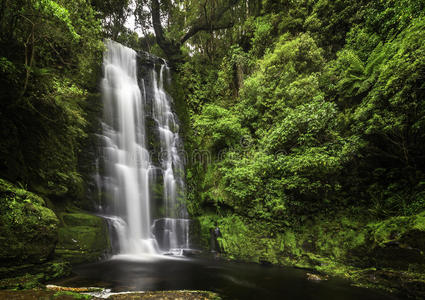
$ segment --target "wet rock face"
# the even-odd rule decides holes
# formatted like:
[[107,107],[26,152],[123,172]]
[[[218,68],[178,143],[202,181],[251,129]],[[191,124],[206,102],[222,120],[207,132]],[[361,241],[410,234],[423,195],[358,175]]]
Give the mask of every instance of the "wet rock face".
[[60,218],[64,221],[58,232],[58,243],[55,252],[55,256],[70,262],[74,264],[79,263],[95,261],[110,251],[110,245],[107,225],[105,220],[97,216],[82,212],[76,213],[64,213],[60,214]]
[[[189,219],[180,219],[162,218],[154,220],[152,228],[152,232],[157,240],[160,249],[181,248],[186,248],[190,245],[185,245],[186,240],[184,238],[190,233],[186,231],[188,227],[186,225],[191,222]],[[173,236],[177,239],[174,242],[171,237]],[[173,230],[178,231],[173,234]]]
[[219,227],[215,227],[210,230],[210,247],[213,252],[221,253],[223,252],[220,246],[220,244],[218,240],[218,238],[222,237],[221,231],[220,231]]
[[[186,256],[191,256],[198,255],[202,252],[197,249],[201,249],[200,242],[200,224],[196,220],[184,219],[178,219],[160,218],[153,221],[152,232],[154,234],[160,248],[161,249],[169,249],[171,245],[170,244],[170,232],[173,228],[178,231],[177,236],[181,237],[188,236],[188,245],[190,249],[186,248],[185,241],[183,238],[181,240],[177,240],[177,245],[183,248],[182,254]],[[175,222],[177,226],[172,226],[171,222]],[[188,229],[188,233],[184,231]],[[187,227],[184,225],[188,225]]]
[[165,63],[165,60],[150,53],[144,51],[140,51],[137,53],[137,57],[138,63],[142,63],[141,64],[153,67],[156,65],[160,65]]
[[45,262],[53,252],[57,239],[57,226],[59,222],[54,212],[46,207],[44,200],[40,197],[23,189],[18,188],[7,182],[0,179],[0,265],[5,266],[19,265],[33,263],[37,264]]
[[159,166],[161,163],[161,147],[160,140],[159,136],[160,136],[159,130],[155,121],[152,117],[151,115],[147,115],[145,120],[147,135],[147,146],[150,154],[150,158],[152,162],[155,166]]

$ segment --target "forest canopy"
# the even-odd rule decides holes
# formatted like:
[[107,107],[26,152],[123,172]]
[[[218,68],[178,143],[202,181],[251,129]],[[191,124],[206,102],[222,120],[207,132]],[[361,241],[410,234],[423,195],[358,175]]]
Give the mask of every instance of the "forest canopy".
[[26,184],[43,193],[83,195],[82,177],[84,156],[79,154],[86,140],[88,129],[94,127],[90,116],[94,106],[88,103],[96,92],[103,38],[113,38],[136,49],[150,51],[166,58],[173,64],[186,111],[181,117],[184,121],[186,148],[209,151],[216,160],[209,165],[194,161],[188,165],[189,197],[193,203],[194,214],[213,207],[217,209],[232,207],[238,213],[280,222],[314,211],[339,207],[364,209],[379,217],[419,212],[424,204],[423,142],[424,94],[424,43],[421,37],[424,31],[424,2],[411,0],[375,2],[365,1],[200,1],[117,0],[101,1],[3,0],[0,13],[1,47],[0,70],[2,74],[2,121],[1,174],[6,178]]

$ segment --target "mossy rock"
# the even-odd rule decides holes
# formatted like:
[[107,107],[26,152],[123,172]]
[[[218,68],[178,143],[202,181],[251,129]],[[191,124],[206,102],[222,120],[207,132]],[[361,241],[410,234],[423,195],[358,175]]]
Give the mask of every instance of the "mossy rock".
[[68,292],[62,292],[48,291],[40,289],[33,289],[29,290],[22,290],[24,291],[16,290],[10,290],[0,291],[0,299],[21,300],[25,299],[26,300],[79,300],[100,299],[98,298],[94,298],[91,296],[78,293]]
[[8,272],[3,273],[3,275],[7,275],[7,278],[0,279],[0,290],[5,289],[22,290],[34,288],[38,288],[42,287],[42,284],[50,280],[56,279],[65,276],[69,275],[71,272],[71,265],[66,262],[59,262],[48,262],[43,264],[37,265],[26,265],[17,267],[13,267],[9,268]]
[[42,264],[28,264],[15,266],[3,267],[0,268],[0,278],[12,278],[21,277],[24,275],[29,275],[33,276],[39,274],[43,274],[43,281],[51,280],[65,276],[70,274],[71,270],[71,266],[68,262],[60,261],[49,261]]
[[46,261],[49,257],[53,253],[57,239],[57,227],[59,222],[54,212],[45,206],[44,200],[40,197],[24,189],[16,187],[7,181],[0,179],[0,263],[4,266],[20,265],[30,263],[40,264]]
[[83,212],[77,212],[75,213],[63,213],[59,214],[60,218],[62,221],[62,225],[58,230],[58,243],[55,252],[56,257],[64,259],[74,264],[94,261],[105,255],[110,249],[110,244],[106,221],[99,217]]
[[368,225],[370,250],[364,254],[368,256],[376,267],[383,268],[390,268],[398,270],[406,270],[420,272],[425,272],[425,212],[417,215],[405,217],[393,217],[381,222]]
[[61,216],[65,226],[73,227],[76,226],[81,226],[98,227],[102,227],[104,223],[104,220],[100,217],[85,213],[62,213]]
[[19,290],[36,288],[40,288],[42,286],[40,282],[44,279],[44,274],[40,273],[41,274],[30,275],[32,274],[24,274],[26,275],[10,278],[8,278],[0,280],[0,289]]

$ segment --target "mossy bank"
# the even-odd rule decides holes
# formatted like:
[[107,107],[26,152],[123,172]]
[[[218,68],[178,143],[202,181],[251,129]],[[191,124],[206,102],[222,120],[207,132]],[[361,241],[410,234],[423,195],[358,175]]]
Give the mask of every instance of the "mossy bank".
[[342,214],[334,217],[324,216],[318,216],[305,221],[302,225],[276,229],[272,225],[256,222],[250,222],[245,218],[234,215],[226,217],[219,217],[215,215],[206,215],[199,217],[201,227],[203,243],[207,248],[210,244],[210,239],[212,230],[219,227],[220,233],[217,239],[222,254],[225,258],[267,264],[272,264],[311,269],[323,274],[327,274],[348,279],[358,286],[379,288],[415,298],[425,297],[425,256],[424,252],[425,234],[425,212],[411,217],[393,217],[381,222],[370,222]]
[[20,187],[15,186],[4,180],[0,179],[0,260],[1,264],[0,273],[0,288],[17,289],[30,288],[38,286],[43,282],[66,275],[70,273],[72,264],[80,263],[98,260],[108,252],[110,247],[106,223],[102,218],[90,214],[72,206],[66,205],[62,207],[47,205],[45,200],[39,196]]

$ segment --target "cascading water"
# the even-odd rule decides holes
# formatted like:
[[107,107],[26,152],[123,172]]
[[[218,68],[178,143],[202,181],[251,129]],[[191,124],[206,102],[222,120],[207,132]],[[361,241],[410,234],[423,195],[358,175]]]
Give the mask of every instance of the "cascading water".
[[[182,178],[184,167],[178,150],[181,143],[178,134],[178,123],[175,115],[171,109],[171,97],[164,91],[164,76],[168,76],[169,70],[164,61],[160,65],[159,77],[154,65],[144,70],[145,76],[138,81],[137,74],[137,52],[112,41],[106,41],[107,50],[104,56],[104,77],[102,81],[102,89],[104,109],[102,124],[103,132],[102,136],[101,175],[97,174],[96,181],[101,191],[101,210],[118,240],[115,252],[122,254],[155,254],[167,252],[180,255],[183,248],[189,248],[189,223],[185,207],[181,201],[184,190],[184,182]],[[159,142],[158,154],[148,145]],[[147,120],[151,120],[152,126],[147,126]],[[158,198],[158,188],[162,191]],[[156,163],[155,156],[160,156]],[[158,203],[151,203],[155,198]],[[157,218],[153,220],[153,214]],[[153,213],[155,207],[157,212]]]

